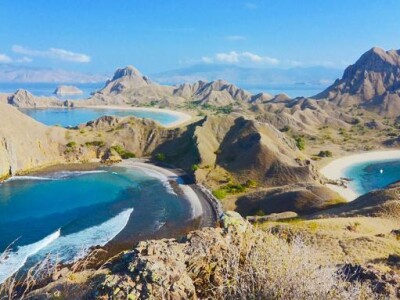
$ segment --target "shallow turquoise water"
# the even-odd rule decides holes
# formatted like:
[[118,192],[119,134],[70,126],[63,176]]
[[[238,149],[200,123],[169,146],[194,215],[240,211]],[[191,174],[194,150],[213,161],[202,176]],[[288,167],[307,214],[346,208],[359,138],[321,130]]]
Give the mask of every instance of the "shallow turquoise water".
[[395,182],[400,180],[400,160],[392,160],[390,161],[370,162],[366,163],[356,164],[344,170],[345,177],[352,179],[350,185],[357,193],[361,195],[373,190],[383,188],[388,185]]
[[150,119],[158,122],[163,125],[168,125],[178,120],[178,116],[162,111],[129,110],[85,108],[73,108],[75,109],[62,108],[56,109],[52,108],[50,109],[19,109],[23,112],[38,121],[49,126],[58,125],[65,127],[73,127],[79,125],[106,115],[120,117],[133,116]]
[[162,181],[139,170],[116,167],[107,167],[92,171],[73,171],[55,172],[34,177],[20,177],[0,184],[0,254],[12,243],[11,253],[6,261],[0,261],[0,283],[11,274],[21,267],[31,265],[51,253],[64,263],[73,261],[88,252],[88,248],[98,245],[103,246],[112,240],[118,240],[118,236],[125,240],[137,240],[154,235],[164,226],[175,223],[182,227],[191,217],[191,208],[188,202],[174,193],[166,180]]

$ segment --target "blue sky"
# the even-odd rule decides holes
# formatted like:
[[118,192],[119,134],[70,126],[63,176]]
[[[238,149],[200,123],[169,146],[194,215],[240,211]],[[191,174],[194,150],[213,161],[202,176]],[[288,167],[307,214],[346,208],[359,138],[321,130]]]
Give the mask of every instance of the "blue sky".
[[287,68],[293,66],[309,66],[320,65],[339,68],[353,62],[364,52],[373,46],[379,46],[388,49],[400,49],[400,0],[346,0],[305,0],[301,1],[293,0],[266,1],[258,0],[197,0],[129,0],[0,0],[0,63],[39,67],[47,67],[90,72],[111,72],[118,67],[133,64],[145,73],[151,73],[184,67],[195,64],[230,64],[243,66]]

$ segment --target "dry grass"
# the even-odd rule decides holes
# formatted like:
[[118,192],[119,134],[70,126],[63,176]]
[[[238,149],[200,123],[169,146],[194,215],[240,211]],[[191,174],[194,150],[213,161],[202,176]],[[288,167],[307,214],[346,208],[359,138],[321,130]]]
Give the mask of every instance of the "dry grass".
[[227,258],[227,263],[223,266],[223,285],[217,288],[215,296],[219,299],[374,299],[374,294],[370,288],[359,283],[353,284],[348,283],[342,274],[337,273],[337,269],[333,267],[322,266],[327,264],[323,254],[305,244],[302,237],[297,236],[288,242],[269,233],[264,234],[248,232],[238,248],[232,248]]

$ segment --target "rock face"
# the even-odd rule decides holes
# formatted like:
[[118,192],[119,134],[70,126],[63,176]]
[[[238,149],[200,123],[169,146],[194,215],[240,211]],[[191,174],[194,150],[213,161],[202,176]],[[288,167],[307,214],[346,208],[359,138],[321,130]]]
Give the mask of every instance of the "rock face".
[[244,103],[252,101],[252,95],[249,93],[239,88],[234,85],[222,80],[218,80],[211,82],[207,83],[203,81],[199,81],[193,84],[183,84],[174,90],[174,95],[182,97],[194,101],[199,104],[203,105],[208,104],[208,105],[221,106],[238,103]]
[[16,107],[21,108],[37,108],[60,107],[68,107],[73,106],[71,102],[67,101],[61,101],[55,98],[41,97],[37,97],[25,90],[19,89],[13,94],[7,97],[7,103]]
[[70,95],[78,95],[83,94],[83,91],[76,87],[75,86],[61,85],[62,86],[58,86],[54,92],[54,94],[61,96]]
[[[139,242],[134,248],[117,256],[99,270],[76,273],[64,271],[60,278],[46,286],[32,292],[28,296],[34,299],[62,298],[69,299],[168,299],[172,300],[189,299],[347,299],[395,299],[398,294],[400,284],[399,277],[390,273],[346,265],[342,267],[326,266],[321,258],[326,256],[319,249],[307,246],[299,239],[286,236],[258,230],[236,213],[227,211],[222,218],[220,228],[206,228],[190,233],[178,241],[173,239],[155,240]],[[348,277],[342,277],[338,274],[343,269]],[[364,284],[361,289],[360,282]]]
[[113,93],[117,94],[122,92],[126,90],[143,87],[148,86],[152,84],[150,80],[146,77],[141,74],[137,69],[132,66],[128,66],[128,67],[116,70],[112,79],[106,82],[106,86],[101,90],[101,93],[106,94]]
[[363,54],[357,62],[346,69],[341,79],[336,80],[334,84],[321,93],[315,96],[316,99],[327,99],[342,107],[346,107],[354,105],[360,105],[365,108],[376,112],[388,117],[394,117],[400,115],[400,50],[394,50],[386,51],[375,47]]
[[0,102],[0,178],[16,174],[42,166],[60,163],[64,161],[61,152],[60,146],[65,134],[65,130],[61,128],[49,128],[35,121],[11,106]]

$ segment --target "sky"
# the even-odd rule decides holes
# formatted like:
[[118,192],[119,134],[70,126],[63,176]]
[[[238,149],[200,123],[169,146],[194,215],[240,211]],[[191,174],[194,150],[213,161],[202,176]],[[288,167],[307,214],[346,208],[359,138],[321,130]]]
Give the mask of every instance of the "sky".
[[400,0],[301,0],[263,0],[111,0],[0,0],[0,64],[53,68],[96,73],[110,73],[118,67],[134,65],[144,73],[153,73],[200,64],[226,64],[264,68],[287,68],[299,66],[324,66],[341,69],[353,62],[363,53],[375,45],[387,49],[400,49]]

